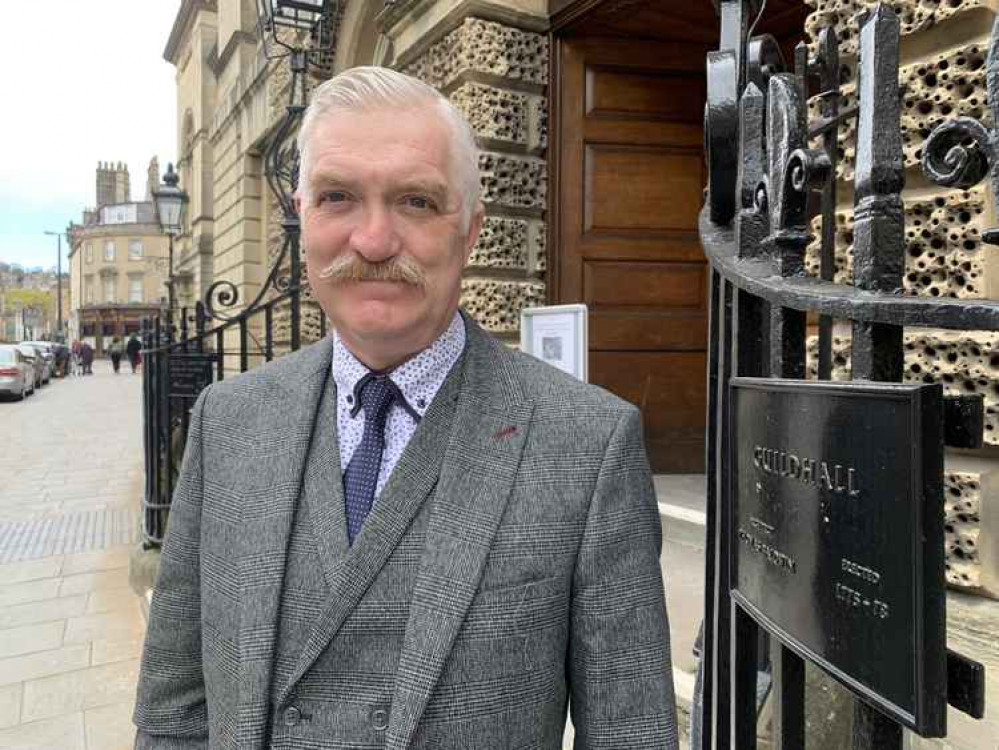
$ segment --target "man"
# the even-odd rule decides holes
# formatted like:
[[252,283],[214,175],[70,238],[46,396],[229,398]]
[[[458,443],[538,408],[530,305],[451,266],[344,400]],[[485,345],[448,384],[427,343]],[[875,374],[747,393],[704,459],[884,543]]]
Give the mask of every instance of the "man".
[[128,341],[126,347],[126,354],[129,360],[132,373],[136,373],[141,357],[142,344],[133,332]]
[[364,67],[341,74],[317,88],[298,137],[302,160],[299,202],[310,285],[337,332],[319,344],[206,390],[197,402],[152,606],[135,714],[139,748],[371,748],[443,750],[559,749],[569,700],[579,748],[677,748],[666,615],[659,561],[660,527],[636,408],[499,344],[458,310],[461,273],[483,222],[474,139],[462,117],[434,89],[393,71]]

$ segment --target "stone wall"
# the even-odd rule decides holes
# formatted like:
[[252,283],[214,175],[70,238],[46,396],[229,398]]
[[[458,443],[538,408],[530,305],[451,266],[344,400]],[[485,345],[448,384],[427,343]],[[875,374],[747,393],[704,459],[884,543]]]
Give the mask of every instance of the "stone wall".
[[440,89],[471,122],[482,150],[479,163],[486,220],[462,284],[462,303],[471,315],[490,331],[512,340],[518,332],[520,309],[545,303],[545,226],[543,214],[547,200],[547,111],[548,41],[545,35],[478,18],[465,18],[460,24],[403,66],[403,70]]

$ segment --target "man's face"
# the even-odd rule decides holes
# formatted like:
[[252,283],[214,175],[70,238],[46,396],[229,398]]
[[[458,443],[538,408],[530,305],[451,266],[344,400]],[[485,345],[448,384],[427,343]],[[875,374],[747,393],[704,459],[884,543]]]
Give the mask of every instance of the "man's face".
[[334,112],[314,128],[309,146],[310,161],[300,202],[309,281],[319,303],[350,350],[372,369],[391,367],[428,346],[446,328],[459,304],[461,273],[482,224],[478,211],[466,225],[450,159],[450,130],[436,110],[430,106],[403,111]]

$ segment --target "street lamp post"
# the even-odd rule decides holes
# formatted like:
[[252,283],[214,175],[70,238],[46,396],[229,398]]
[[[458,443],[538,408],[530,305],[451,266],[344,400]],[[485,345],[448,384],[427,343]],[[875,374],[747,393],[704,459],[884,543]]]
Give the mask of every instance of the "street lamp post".
[[61,242],[62,232],[54,232],[46,230],[43,234],[51,236],[53,235],[57,237],[57,330],[57,339],[61,340],[63,324],[62,311],[62,289],[61,266]]
[[174,238],[181,232],[183,212],[188,200],[187,194],[178,187],[179,177],[174,170],[172,163],[168,163],[168,168],[163,177],[163,186],[152,192],[158,215],[160,224],[163,230],[169,236],[168,289],[168,314],[172,315],[175,305],[175,284],[173,263],[174,249]]

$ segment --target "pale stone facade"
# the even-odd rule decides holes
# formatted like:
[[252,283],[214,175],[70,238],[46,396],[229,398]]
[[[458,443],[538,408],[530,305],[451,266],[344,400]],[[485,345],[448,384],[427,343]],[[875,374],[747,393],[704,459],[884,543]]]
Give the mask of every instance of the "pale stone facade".
[[209,133],[216,105],[217,5],[213,0],[195,2],[183,1],[164,52],[164,58],[176,67],[178,156],[177,165],[181,188],[188,194],[189,199],[182,233],[176,240],[175,271],[178,277],[178,304],[188,306],[201,297],[214,278],[213,238],[214,234],[214,155]]
[[[68,338],[88,340],[101,352],[107,339],[114,335],[125,335],[139,330],[143,319],[159,313],[166,303],[168,292],[166,284],[169,277],[169,238],[162,232],[154,204],[150,201],[131,202],[127,172],[123,165],[100,164],[97,173],[97,209],[83,211],[83,222],[70,227]],[[149,171],[154,174],[157,167],[153,158]],[[116,202],[100,204],[110,198]]]

